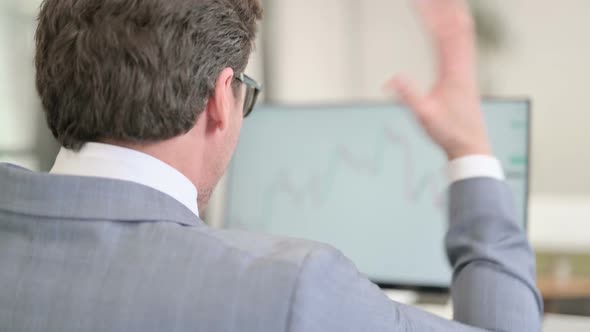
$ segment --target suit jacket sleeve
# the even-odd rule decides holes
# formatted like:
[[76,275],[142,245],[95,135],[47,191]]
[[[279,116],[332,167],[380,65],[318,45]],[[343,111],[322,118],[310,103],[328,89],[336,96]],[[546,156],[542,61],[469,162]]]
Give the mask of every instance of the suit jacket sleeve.
[[481,330],[504,331],[539,331],[542,309],[534,278],[534,257],[522,229],[518,226],[510,192],[505,183],[495,180],[482,178],[462,181],[452,186],[450,196],[450,227],[446,242],[448,255],[454,270],[452,289],[455,313],[455,321],[445,320],[412,307],[390,301],[379,288],[358,272],[354,265],[338,251],[327,247],[318,249],[310,253],[303,264],[293,295],[287,330],[292,332],[367,331],[474,331]]

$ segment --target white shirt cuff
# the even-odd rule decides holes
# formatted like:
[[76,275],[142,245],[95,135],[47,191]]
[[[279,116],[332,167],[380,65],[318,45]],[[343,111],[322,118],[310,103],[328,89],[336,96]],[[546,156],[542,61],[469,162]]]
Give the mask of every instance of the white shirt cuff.
[[495,157],[483,155],[472,155],[453,160],[449,162],[448,167],[449,182],[452,183],[473,178],[479,178],[483,177],[487,178],[491,178],[499,180],[505,180],[504,172],[501,163]]

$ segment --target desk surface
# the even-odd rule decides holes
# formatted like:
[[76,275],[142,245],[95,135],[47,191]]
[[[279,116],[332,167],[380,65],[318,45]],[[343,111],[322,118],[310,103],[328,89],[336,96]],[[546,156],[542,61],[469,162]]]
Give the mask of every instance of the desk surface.
[[[585,332],[590,331],[590,317],[582,317],[551,314],[546,314],[544,321],[543,332],[560,332],[564,331],[573,332]],[[405,291],[396,291],[392,290],[385,292],[392,300],[410,305],[412,305],[431,313],[447,319],[452,319],[452,305],[450,302],[445,305],[416,305],[415,302],[419,297],[417,293]]]
[[560,332],[564,331],[573,332],[585,332],[590,331],[590,318],[550,314],[545,316],[543,330],[545,332]]

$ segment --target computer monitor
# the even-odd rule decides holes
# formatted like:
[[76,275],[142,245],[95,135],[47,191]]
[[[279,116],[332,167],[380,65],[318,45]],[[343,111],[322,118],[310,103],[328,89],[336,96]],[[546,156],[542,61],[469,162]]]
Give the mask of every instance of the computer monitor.
[[[230,173],[224,223],[227,228],[263,232],[324,242],[338,248],[355,263],[361,272],[380,285],[398,287],[414,287],[444,290],[450,286],[451,272],[444,250],[444,237],[447,229],[446,198],[448,183],[446,175],[447,158],[430,140],[405,108],[398,105],[384,104],[380,105],[312,106],[264,106],[259,108],[245,122]],[[525,100],[484,100],[483,111],[495,153],[503,165],[518,208],[518,221],[525,228],[527,212],[529,165],[529,102]]]

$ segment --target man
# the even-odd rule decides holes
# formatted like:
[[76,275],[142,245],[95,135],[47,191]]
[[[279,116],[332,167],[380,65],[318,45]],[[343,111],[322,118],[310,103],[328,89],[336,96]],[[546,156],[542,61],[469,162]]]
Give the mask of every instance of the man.
[[468,331],[480,329],[503,331],[539,331],[542,305],[534,282],[534,258],[524,233],[517,226],[515,210],[499,164],[492,156],[479,107],[472,23],[464,0],[415,0],[416,6],[433,38],[438,57],[438,82],[429,94],[421,94],[402,78],[390,83],[414,111],[421,125],[449,157],[453,184],[450,190],[450,226],[446,246],[454,272],[452,288],[456,321],[448,321],[388,300],[383,293],[356,270],[352,263],[331,247],[306,241],[210,229],[199,218],[199,210],[204,208],[214,187],[227,166],[238,139],[243,114],[251,112],[258,86],[243,73],[250,55],[262,9],[257,0],[46,0],[41,9],[37,34],[37,84],[51,130],[63,147],[50,174],[34,173],[9,164],[0,166],[0,331],[280,331]]

